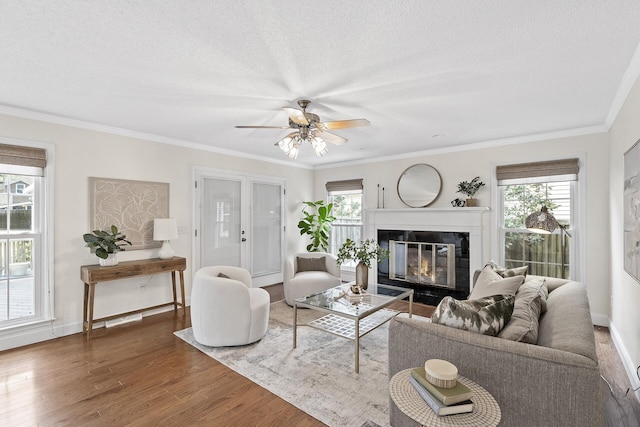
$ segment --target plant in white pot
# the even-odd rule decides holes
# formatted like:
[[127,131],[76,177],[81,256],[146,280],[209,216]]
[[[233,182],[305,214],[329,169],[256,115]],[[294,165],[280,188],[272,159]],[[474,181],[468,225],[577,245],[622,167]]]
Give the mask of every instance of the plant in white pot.
[[457,192],[467,195],[466,206],[471,207],[477,206],[477,200],[473,198],[476,193],[481,187],[486,185],[481,181],[479,175],[470,181],[463,181],[458,184]]
[[377,259],[378,263],[389,256],[389,251],[379,246],[374,239],[362,240],[358,246],[352,239],[347,239],[345,243],[340,248],[337,257],[337,261],[340,265],[348,259],[354,260],[358,262],[356,266],[356,288],[361,289],[366,289],[368,285],[368,271],[372,264],[372,260]]
[[126,240],[126,235],[119,232],[117,226],[111,224],[110,231],[95,230],[91,233],[87,233],[83,235],[83,239],[86,244],[85,246],[91,248],[96,248],[95,254],[99,259],[100,266],[112,266],[118,264],[117,253],[125,250],[124,245],[133,245],[130,241]]

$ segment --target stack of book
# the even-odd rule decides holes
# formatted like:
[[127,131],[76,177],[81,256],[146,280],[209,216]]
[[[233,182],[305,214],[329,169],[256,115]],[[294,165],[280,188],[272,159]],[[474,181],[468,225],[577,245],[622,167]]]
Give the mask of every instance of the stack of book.
[[439,416],[451,415],[472,412],[474,407],[473,403],[471,400],[473,392],[466,386],[457,380],[454,386],[449,388],[440,387],[433,384],[427,379],[427,375],[424,368],[413,368],[409,377],[409,381],[421,397],[435,413]]

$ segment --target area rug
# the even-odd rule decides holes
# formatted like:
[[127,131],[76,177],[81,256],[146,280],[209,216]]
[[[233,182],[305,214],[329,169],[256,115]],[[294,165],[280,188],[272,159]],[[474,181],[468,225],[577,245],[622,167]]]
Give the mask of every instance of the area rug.
[[[191,327],[174,333],[198,349],[329,426],[389,425],[388,392],[388,323],[371,332],[360,340],[360,374],[354,373],[354,341],[350,340],[307,326],[298,326],[297,348],[293,350],[292,331],[293,310],[283,301],[271,304],[269,328],[266,335],[258,342],[247,346],[215,348],[201,345],[194,340]],[[299,322],[307,322],[323,314],[312,310],[298,310]]]

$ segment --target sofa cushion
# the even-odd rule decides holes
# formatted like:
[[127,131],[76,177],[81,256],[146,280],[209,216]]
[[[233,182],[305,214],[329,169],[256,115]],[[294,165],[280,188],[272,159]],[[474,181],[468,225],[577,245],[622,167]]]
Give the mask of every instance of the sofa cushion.
[[327,271],[326,266],[326,257],[322,256],[323,257],[307,258],[301,257],[297,257],[297,272],[312,271]]
[[484,267],[489,267],[498,274],[503,277],[512,277],[521,275],[526,277],[528,270],[528,265],[521,266],[519,267],[507,268],[499,265],[492,260],[487,263]]
[[597,363],[598,359],[596,351],[594,333],[586,287],[583,283],[570,281],[549,292],[547,304],[547,312],[541,316],[537,345],[582,355],[589,358]]
[[536,280],[526,282],[520,287],[515,297],[514,309],[510,321],[498,335],[498,337],[531,344],[536,344],[538,339],[539,323],[539,318],[541,313],[542,301],[542,293],[541,288],[545,287],[544,280]]
[[512,295],[494,295],[474,300],[457,300],[449,296],[445,297],[436,308],[431,318],[432,322],[480,334],[496,336],[505,325],[509,322],[514,306],[514,301],[515,297]]
[[490,266],[486,266],[479,274],[469,297],[470,300],[474,300],[493,295],[515,295],[520,286],[524,281],[524,276],[520,275],[511,277],[504,278],[494,271]]

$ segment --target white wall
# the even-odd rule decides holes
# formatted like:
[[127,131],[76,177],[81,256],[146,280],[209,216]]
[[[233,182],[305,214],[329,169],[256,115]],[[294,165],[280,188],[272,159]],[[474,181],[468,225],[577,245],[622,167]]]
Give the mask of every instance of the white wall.
[[[187,270],[185,276],[187,301],[189,301],[192,271],[191,267],[192,193],[192,170],[194,166],[201,166],[267,175],[285,178],[287,187],[287,252],[297,251],[305,247],[297,231],[298,207],[301,200],[311,200],[313,184],[313,170],[276,164],[200,150],[22,118],[0,115],[0,137],[55,143],[55,257],[54,261],[55,295],[55,322],[47,327],[58,335],[82,331],[83,284],[80,278],[80,265],[97,264],[97,260],[84,245],[82,235],[90,230],[88,195],[88,180],[90,176],[163,182],[170,182],[170,214],[177,219],[179,226],[184,226],[190,231],[171,243],[177,255],[187,257]],[[111,282],[106,286],[97,285],[96,292],[95,318],[171,301],[170,276],[165,274]],[[126,251],[119,254],[119,260],[142,259],[157,256],[157,249],[136,251]],[[3,347],[2,339],[12,332],[5,332],[0,337],[0,351]]]
[[[441,153],[365,164],[358,164],[315,170],[315,199],[321,198],[325,195],[324,185],[327,181],[354,178],[363,178],[365,183],[365,208],[377,208],[377,184],[385,188],[385,208],[407,208],[397,195],[396,188],[398,178],[407,167],[417,163],[428,163],[439,171],[443,182],[440,197],[429,207],[451,207],[450,201],[458,197],[465,198],[456,191],[458,182],[478,176],[487,184],[475,195],[481,206],[492,207],[492,215],[485,215],[483,226],[490,230],[489,235],[494,235],[492,216],[495,212],[491,184],[495,164],[516,163],[546,160],[560,157],[581,156],[586,162],[586,183],[587,191],[585,203],[586,211],[586,277],[580,278],[588,287],[592,316],[599,323],[607,323],[610,311],[610,297],[608,260],[602,255],[609,253],[609,241],[607,228],[609,211],[605,201],[608,197],[608,134],[601,133],[534,142],[456,152]],[[492,257],[491,242],[484,242],[483,254],[487,254],[487,261]]]
[[[624,271],[623,258],[623,155],[640,137],[640,80],[638,80],[630,92],[610,131],[610,152],[609,203],[611,223],[610,227],[611,249],[610,255],[611,273],[611,332],[634,388],[640,386],[636,373],[636,368],[640,363],[640,311],[638,307],[640,303],[640,284]],[[640,400],[640,390],[635,394]]]

